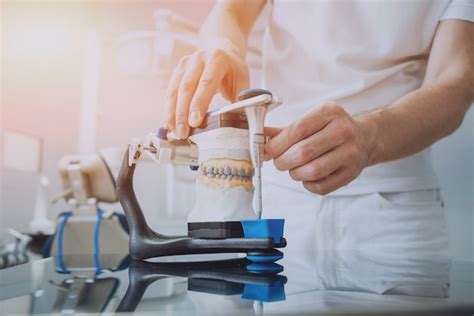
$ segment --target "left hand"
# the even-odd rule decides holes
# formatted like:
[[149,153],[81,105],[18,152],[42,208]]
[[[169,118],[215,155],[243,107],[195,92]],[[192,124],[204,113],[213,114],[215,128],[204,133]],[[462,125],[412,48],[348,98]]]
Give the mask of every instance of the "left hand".
[[360,123],[353,119],[338,103],[328,103],[310,112],[284,129],[267,128],[266,131],[269,136],[273,136],[265,147],[265,160],[273,159],[275,167],[281,171],[289,171],[290,176],[296,181],[302,181],[304,186],[308,191],[322,195],[329,193],[347,184],[357,177],[369,162],[368,146]]

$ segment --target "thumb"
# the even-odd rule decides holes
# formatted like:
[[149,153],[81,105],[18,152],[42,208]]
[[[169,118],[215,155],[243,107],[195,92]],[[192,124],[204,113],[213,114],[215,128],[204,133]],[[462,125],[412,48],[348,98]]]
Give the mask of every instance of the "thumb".
[[[265,136],[267,136],[271,138],[277,136],[283,129],[284,128],[270,127],[266,127],[265,126],[264,131]],[[271,159],[270,155],[268,153],[264,153],[263,158],[264,161],[267,161]]]
[[274,137],[280,133],[283,129],[284,128],[272,127],[266,127],[265,126],[264,131],[265,136],[269,136],[270,138]]

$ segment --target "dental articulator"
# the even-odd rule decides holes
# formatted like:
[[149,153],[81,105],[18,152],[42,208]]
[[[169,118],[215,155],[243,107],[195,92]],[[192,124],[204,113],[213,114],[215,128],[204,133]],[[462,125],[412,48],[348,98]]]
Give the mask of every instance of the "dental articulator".
[[[141,260],[160,256],[209,253],[246,253],[248,261],[262,263],[271,263],[283,258],[283,253],[276,248],[286,247],[286,241],[283,237],[284,219],[262,219],[262,186],[261,173],[263,150],[265,142],[264,125],[266,113],[281,105],[281,100],[268,91],[260,89],[247,89],[240,93],[238,102],[208,113],[200,127],[191,129],[189,138],[184,140],[176,139],[166,128],[162,128],[156,133],[151,133],[142,141],[135,139],[128,145],[116,183],[117,195],[126,215],[129,228],[129,252],[134,259]],[[240,179],[239,181],[253,181],[255,188],[255,206],[257,219],[234,221],[204,222],[188,222],[188,236],[167,236],[154,231],[148,226],[133,189],[133,174],[143,153],[147,153],[157,164],[171,163],[189,165],[192,170],[196,170],[200,174],[208,175],[218,179]],[[251,174],[245,173],[243,169],[233,168],[228,166],[217,169],[205,166],[200,160],[198,145],[193,142],[193,137],[210,133],[218,129],[230,129],[236,132],[248,130],[249,152],[253,170]]]

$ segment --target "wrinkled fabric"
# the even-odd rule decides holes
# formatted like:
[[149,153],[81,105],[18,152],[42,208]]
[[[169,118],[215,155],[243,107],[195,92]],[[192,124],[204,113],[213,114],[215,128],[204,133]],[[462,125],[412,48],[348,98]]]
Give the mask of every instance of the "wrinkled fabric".
[[394,256],[416,254],[420,252],[436,255],[447,255],[449,248],[447,229],[443,205],[438,190],[428,190],[408,192],[381,193],[377,192],[366,194],[343,196],[319,196],[315,194],[289,189],[283,186],[267,183],[263,188],[264,218],[285,218],[285,235],[288,241],[288,245],[284,252],[289,254],[325,250],[351,250],[388,252]]

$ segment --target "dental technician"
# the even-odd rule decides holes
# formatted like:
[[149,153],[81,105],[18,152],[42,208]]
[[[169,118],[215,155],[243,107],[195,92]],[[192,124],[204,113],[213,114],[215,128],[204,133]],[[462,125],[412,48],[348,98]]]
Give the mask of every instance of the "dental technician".
[[447,232],[439,186],[430,161],[430,146],[459,127],[474,98],[474,0],[398,1],[298,1],[231,0],[218,2],[201,28],[199,50],[181,60],[171,79],[167,94],[167,124],[181,139],[188,136],[190,126],[200,126],[214,94],[219,93],[234,102],[239,91],[249,87],[249,71],[245,59],[249,33],[266,4],[270,11],[263,43],[262,87],[283,98],[284,104],[269,114],[266,121],[268,135],[272,137],[265,147],[266,162],[263,169],[264,218],[285,218],[289,247],[307,249],[360,249],[411,252],[423,251],[443,252],[447,247]]

